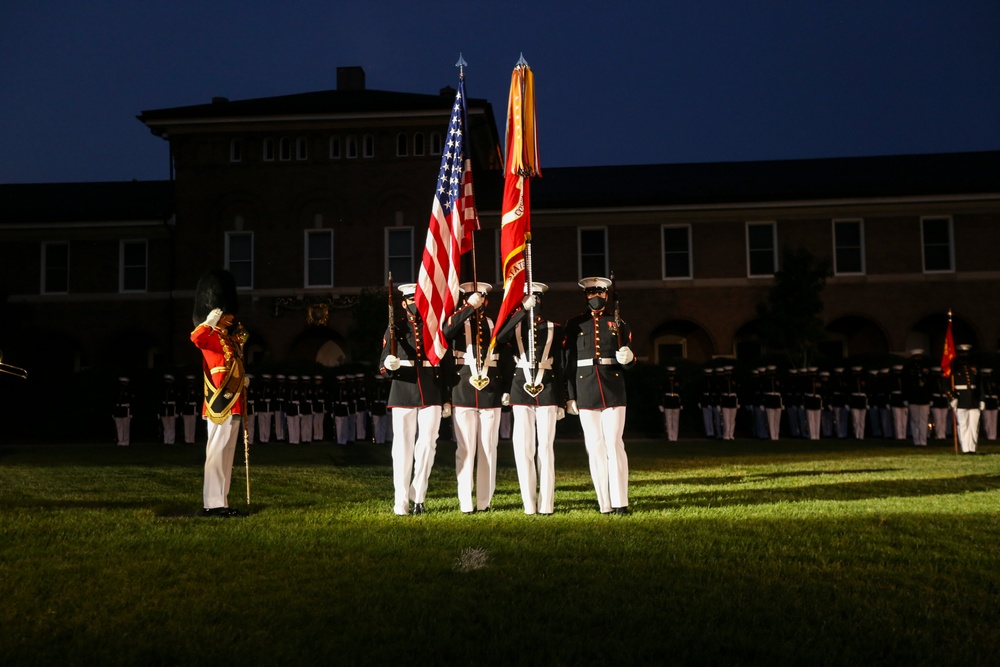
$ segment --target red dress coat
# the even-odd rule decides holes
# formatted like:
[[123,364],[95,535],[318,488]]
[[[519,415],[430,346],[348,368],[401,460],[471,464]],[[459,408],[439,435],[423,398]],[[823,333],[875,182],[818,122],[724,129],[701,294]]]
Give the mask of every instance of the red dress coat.
[[225,330],[201,324],[190,335],[191,340],[202,352],[205,398],[203,405],[202,415],[219,424],[231,416],[244,414],[244,371],[240,346]]

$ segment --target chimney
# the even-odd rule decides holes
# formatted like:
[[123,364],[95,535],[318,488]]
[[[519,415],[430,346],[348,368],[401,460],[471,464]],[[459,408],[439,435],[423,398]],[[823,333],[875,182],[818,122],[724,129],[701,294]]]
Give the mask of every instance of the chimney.
[[365,72],[363,68],[359,66],[354,66],[350,67],[337,67],[337,91],[360,91],[365,90]]

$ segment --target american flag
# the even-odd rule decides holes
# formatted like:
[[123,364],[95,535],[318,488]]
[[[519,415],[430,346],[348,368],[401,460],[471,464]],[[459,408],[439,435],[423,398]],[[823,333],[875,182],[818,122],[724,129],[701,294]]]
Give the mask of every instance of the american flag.
[[438,364],[448,350],[448,342],[444,339],[441,328],[454,311],[458,300],[460,279],[460,256],[472,247],[472,233],[480,228],[474,202],[471,164],[464,139],[467,126],[467,112],[465,95],[464,76],[461,75],[449,124],[448,135],[444,148],[422,261],[418,276],[415,300],[425,327],[424,351],[432,363]]

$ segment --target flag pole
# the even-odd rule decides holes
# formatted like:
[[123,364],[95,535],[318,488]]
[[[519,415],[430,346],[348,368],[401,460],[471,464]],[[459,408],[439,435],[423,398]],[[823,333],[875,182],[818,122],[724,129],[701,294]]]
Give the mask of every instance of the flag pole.
[[[952,326],[952,309],[948,310],[948,325],[945,342],[946,354],[953,358],[955,353],[953,345]],[[953,438],[954,454],[959,455],[959,449],[957,419],[957,407],[952,407],[951,412],[953,431]],[[954,374],[951,370],[951,358],[949,361],[950,396],[955,396],[955,383]]]

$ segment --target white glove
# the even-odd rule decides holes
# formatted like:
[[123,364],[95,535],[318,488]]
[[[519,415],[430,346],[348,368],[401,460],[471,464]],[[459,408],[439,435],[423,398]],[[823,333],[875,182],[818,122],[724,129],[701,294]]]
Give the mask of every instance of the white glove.
[[950,405],[952,409],[957,409],[958,402],[957,399],[953,399],[950,401]]
[[442,418],[447,418],[451,416],[452,412],[452,406],[450,402],[445,402],[442,407],[442,412],[441,414]]
[[659,407],[658,405],[658,409],[661,413],[665,412],[665,410],[664,406],[660,405]]
[[249,387],[250,383],[250,378],[246,376],[244,376],[244,387]]
[[400,359],[395,356],[390,354],[386,358],[383,365],[387,370],[391,371],[395,371],[399,369],[401,365]]
[[566,409],[566,413],[573,415],[578,415],[579,413],[576,400],[575,399],[571,399],[567,401]]
[[207,316],[203,324],[210,327],[215,327],[221,318],[223,311],[218,308],[211,310]]
[[529,310],[537,304],[537,300],[534,294],[529,294],[523,298],[521,303],[524,310]]
[[501,398],[501,402],[503,406],[509,406],[510,404],[510,394],[508,393],[503,393]]
[[561,420],[565,418],[566,414],[565,410],[561,407],[557,408],[557,421]]
[[985,402],[981,401],[979,404],[979,408],[981,411],[985,409]]
[[628,346],[624,346],[616,351],[616,358],[619,363],[623,365],[626,365],[630,363],[635,359],[634,355]]
[[471,306],[474,309],[479,309],[483,303],[483,299],[482,295],[478,292],[473,292],[466,300],[467,304]]

